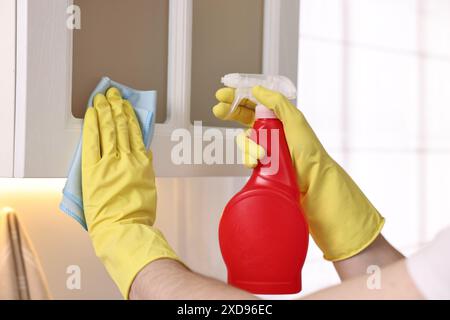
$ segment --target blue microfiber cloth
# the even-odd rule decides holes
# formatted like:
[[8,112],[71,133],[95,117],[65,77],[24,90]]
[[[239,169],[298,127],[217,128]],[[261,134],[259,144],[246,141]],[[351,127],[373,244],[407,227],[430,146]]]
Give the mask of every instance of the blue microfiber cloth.
[[[104,93],[111,87],[115,87],[121,91],[123,98],[129,101],[133,106],[140,125],[143,136],[143,140],[147,149],[149,149],[153,135],[155,124],[156,107],[157,95],[156,91],[141,91],[130,88],[114,81],[104,76],[91,95],[88,103],[88,107],[93,106],[93,100],[96,94],[100,93]],[[87,230],[87,226],[84,215],[82,191],[82,174],[81,170],[82,150],[81,138],[70,167],[68,177],[63,192],[63,197],[60,206],[61,210],[76,220]]]

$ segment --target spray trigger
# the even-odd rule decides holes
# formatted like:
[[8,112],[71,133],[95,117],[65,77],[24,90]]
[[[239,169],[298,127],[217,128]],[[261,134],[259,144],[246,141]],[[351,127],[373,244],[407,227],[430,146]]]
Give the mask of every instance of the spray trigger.
[[274,91],[280,92],[290,100],[296,99],[297,93],[296,88],[292,81],[286,77],[277,75],[247,74],[232,73],[224,76],[221,81],[225,86],[236,89],[235,92],[235,97],[228,114],[227,118],[235,111],[243,99],[248,99],[258,105],[258,101],[252,96],[252,88],[259,85]]

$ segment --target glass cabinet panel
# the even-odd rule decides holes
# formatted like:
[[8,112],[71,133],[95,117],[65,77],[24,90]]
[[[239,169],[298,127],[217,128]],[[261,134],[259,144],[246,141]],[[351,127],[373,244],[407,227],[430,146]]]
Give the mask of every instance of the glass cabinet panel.
[[102,76],[107,76],[116,81],[138,89],[157,90],[158,98],[156,122],[162,123],[166,120],[167,110],[166,106],[167,92],[168,38],[169,1],[165,0],[74,0],[74,4],[81,8],[81,30],[74,30],[73,45],[72,114],[78,118],[83,118],[88,97]]
[[217,103],[214,95],[215,91],[222,86],[220,82],[222,76],[228,73],[238,72],[243,73],[262,73],[263,41],[264,0],[193,0],[192,63],[191,103],[191,121],[203,121],[203,125],[212,126],[238,126],[234,123],[217,120],[211,112],[211,107]]

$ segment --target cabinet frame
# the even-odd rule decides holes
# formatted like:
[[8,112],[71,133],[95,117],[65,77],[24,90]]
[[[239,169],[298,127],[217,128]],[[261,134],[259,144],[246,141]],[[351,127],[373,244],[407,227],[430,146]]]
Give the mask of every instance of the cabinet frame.
[[2,133],[0,140],[0,177],[4,176],[9,177],[13,175],[14,161],[14,126],[15,82],[15,46],[16,22],[15,18],[16,14],[16,5],[15,0],[3,0],[0,5],[0,36],[2,40],[0,43],[0,92],[2,96],[2,105],[0,109],[0,129]]

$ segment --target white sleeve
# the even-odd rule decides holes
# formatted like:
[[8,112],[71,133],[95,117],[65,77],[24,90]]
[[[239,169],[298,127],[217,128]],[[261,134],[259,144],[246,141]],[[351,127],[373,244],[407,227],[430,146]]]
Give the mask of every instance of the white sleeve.
[[406,260],[407,268],[412,279],[419,290],[423,294],[425,298],[435,300],[450,299],[450,228],[448,228],[443,231],[427,246]]

